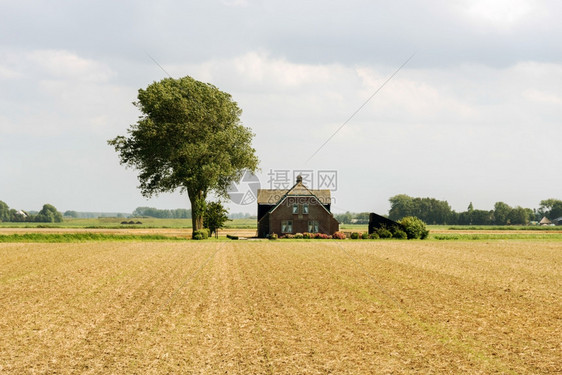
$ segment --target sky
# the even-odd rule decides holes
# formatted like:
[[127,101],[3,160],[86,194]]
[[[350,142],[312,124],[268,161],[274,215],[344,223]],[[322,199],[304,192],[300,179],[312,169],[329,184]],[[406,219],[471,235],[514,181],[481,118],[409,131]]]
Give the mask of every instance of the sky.
[[[390,197],[399,194],[445,200],[458,212],[466,210],[471,201],[476,209],[490,210],[498,200],[513,206],[536,208],[544,198],[562,199],[562,172],[559,161],[562,127],[562,2],[525,0],[283,1],[270,0],[140,1],[0,0],[0,199],[14,209],[39,210],[45,202],[55,205],[60,211],[131,212],[140,205],[166,209],[190,207],[187,196],[174,192],[147,199],[141,195],[136,171],[120,165],[118,155],[106,140],[125,134],[141,113],[133,106],[138,90],[167,77],[189,76],[210,83],[231,94],[243,111],[241,121],[255,133],[253,145],[260,160],[259,186],[269,188],[299,170],[313,175],[312,188],[319,188],[319,174],[328,173],[333,177],[332,211],[388,213]],[[256,203],[244,205],[229,202],[230,212],[256,213]]]

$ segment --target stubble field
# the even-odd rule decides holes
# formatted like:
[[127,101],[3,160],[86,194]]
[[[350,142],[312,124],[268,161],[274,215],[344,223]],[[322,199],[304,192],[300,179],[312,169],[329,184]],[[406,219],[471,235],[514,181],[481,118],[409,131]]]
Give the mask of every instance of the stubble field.
[[41,373],[232,374],[489,373],[553,374],[562,372],[562,261],[562,242],[558,241],[358,241],[102,242],[45,244],[33,243],[0,243],[0,374]]

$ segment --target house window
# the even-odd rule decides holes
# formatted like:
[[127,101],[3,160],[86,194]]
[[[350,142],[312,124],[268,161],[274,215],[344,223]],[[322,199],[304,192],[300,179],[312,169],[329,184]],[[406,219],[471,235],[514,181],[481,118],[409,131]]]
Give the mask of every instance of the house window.
[[308,232],[313,233],[318,233],[319,231],[319,222],[316,220],[310,220],[312,221],[308,221]]
[[303,204],[303,214],[308,214],[309,212],[309,205],[307,204]]
[[298,204],[293,204],[292,209],[292,213],[294,214],[298,214],[299,208]]
[[292,220],[284,220],[283,222],[282,220],[282,225],[281,232],[284,233],[292,233],[293,231],[292,226],[293,224]]

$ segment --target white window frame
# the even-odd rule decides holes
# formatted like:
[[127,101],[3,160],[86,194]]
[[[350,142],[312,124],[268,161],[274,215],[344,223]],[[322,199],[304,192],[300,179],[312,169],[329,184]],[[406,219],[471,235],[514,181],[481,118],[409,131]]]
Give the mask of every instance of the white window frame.
[[281,232],[284,233],[293,233],[293,220],[283,220],[281,223]]
[[309,214],[309,205],[307,204],[303,204],[303,214]]
[[318,233],[319,231],[319,221],[317,220],[309,220],[308,223],[308,232],[311,233]]
[[292,209],[292,213],[294,214],[298,214],[299,212],[299,205],[297,204],[293,204]]

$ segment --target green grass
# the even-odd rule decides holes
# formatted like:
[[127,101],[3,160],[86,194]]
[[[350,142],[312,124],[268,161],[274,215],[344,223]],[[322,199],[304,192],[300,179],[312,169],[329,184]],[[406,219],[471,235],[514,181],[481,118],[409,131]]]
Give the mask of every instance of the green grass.
[[257,219],[253,218],[254,219],[244,218],[242,219],[236,219],[230,220],[226,222],[224,228],[245,229],[256,229],[257,227]]
[[340,224],[340,231],[346,231],[363,232],[367,232],[368,230],[368,224]]
[[536,231],[562,231],[562,226],[500,226],[487,226],[483,225],[477,226],[463,226],[459,225],[457,226],[437,226],[442,229],[455,230],[489,230],[508,231],[512,231],[516,230],[521,231],[521,230]]
[[473,240],[562,240],[562,233],[500,233],[496,234],[490,233],[445,233],[433,234],[430,232],[428,239],[431,240],[462,240],[466,241]]
[[117,234],[87,233],[69,233],[65,234],[47,233],[26,233],[22,234],[0,235],[0,243],[14,242],[25,243],[39,242],[44,243],[87,242],[112,241],[181,241],[188,240],[185,238],[160,235],[137,235],[125,234],[121,235]]
[[[113,218],[105,217],[103,218],[96,218],[80,219],[66,218],[60,223],[35,223],[25,222],[21,223],[11,222],[0,222],[0,228],[71,228],[94,229],[121,229],[126,228],[130,229],[141,228],[192,228],[192,219],[169,219],[147,218]],[[257,223],[256,219],[248,219],[236,219],[230,220],[225,223],[225,228],[246,229],[252,229],[257,228]],[[128,221],[141,222],[141,224],[120,224],[123,222],[130,222]]]

